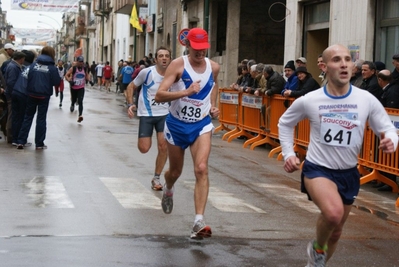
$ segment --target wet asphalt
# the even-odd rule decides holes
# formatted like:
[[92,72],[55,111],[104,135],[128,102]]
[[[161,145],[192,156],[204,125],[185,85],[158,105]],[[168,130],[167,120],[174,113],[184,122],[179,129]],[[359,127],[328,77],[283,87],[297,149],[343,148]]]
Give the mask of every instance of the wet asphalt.
[[[36,151],[33,147],[17,150],[5,142],[3,137],[0,141],[0,159],[2,170],[0,182],[0,266],[249,266],[306,266],[306,245],[315,235],[315,226],[318,210],[299,191],[299,173],[288,174],[283,171],[282,162],[268,156],[271,147],[262,146],[252,150],[242,147],[244,140],[223,141],[224,130],[214,134],[209,162],[210,191],[205,220],[212,228],[214,234],[211,238],[200,241],[188,239],[194,218],[193,197],[194,176],[190,150],[186,151],[183,174],[176,185],[175,206],[171,215],[165,215],[160,208],[161,192],[151,191],[150,186],[156,154],[156,140],[153,138],[153,148],[146,154],[141,154],[137,148],[138,118],[128,119],[123,96],[114,92],[109,93],[89,86],[86,91],[82,124],[77,122],[77,107],[72,114],[69,110],[69,92],[66,88],[62,109],[58,107],[59,99],[53,96],[49,105],[46,143],[48,150]],[[327,266],[399,266],[399,209],[394,206],[397,195],[390,192],[379,192],[369,184],[361,186],[361,192],[353,207],[337,250]],[[34,141],[34,122],[28,141]]]

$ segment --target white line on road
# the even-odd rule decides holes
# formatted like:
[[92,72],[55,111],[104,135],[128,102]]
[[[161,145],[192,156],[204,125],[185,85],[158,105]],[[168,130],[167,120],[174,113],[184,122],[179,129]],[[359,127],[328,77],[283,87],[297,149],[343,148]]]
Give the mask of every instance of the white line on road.
[[313,202],[308,200],[306,194],[301,193],[299,190],[288,187],[287,186],[263,183],[254,183],[252,184],[260,188],[264,188],[270,193],[278,197],[284,198],[284,199],[293,204],[312,213],[320,213],[319,209],[317,207]]
[[[266,213],[265,211],[259,208],[247,203],[243,200],[236,197],[231,193],[224,192],[220,190],[216,187],[210,186],[209,190],[209,194],[208,198],[211,204],[217,209],[224,212],[230,212],[253,213]],[[184,181],[185,185],[192,190],[194,190],[194,186],[195,182],[193,181]]]
[[36,177],[24,185],[29,189],[27,195],[34,200],[36,206],[43,208],[45,207],[56,208],[74,208],[74,205],[68,195],[64,186],[59,177],[53,176],[42,176]]
[[100,179],[124,208],[129,209],[161,209],[161,203],[160,199],[155,196],[145,187],[141,183],[136,180],[132,178],[118,178],[104,177],[100,177]]

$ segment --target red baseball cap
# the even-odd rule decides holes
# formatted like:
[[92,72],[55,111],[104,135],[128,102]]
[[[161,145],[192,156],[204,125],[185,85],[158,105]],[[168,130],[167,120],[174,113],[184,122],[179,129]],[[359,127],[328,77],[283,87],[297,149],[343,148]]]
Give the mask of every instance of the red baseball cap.
[[210,44],[208,42],[208,35],[206,31],[200,28],[191,28],[187,36],[187,38],[190,42],[190,45],[193,49],[198,50],[202,50],[210,48]]

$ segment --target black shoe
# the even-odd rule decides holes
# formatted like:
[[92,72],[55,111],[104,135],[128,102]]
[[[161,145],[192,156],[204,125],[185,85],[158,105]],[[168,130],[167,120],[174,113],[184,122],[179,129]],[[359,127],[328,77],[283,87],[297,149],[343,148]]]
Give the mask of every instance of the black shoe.
[[74,111],[74,107],[73,103],[70,107],[70,112],[73,112]]
[[388,185],[384,185],[376,190],[380,191],[392,191],[392,187]]

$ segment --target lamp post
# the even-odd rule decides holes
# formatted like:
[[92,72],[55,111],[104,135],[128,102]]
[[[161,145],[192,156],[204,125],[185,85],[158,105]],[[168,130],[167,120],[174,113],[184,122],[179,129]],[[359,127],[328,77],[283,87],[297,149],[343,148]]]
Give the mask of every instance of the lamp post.
[[[58,30],[52,25],[46,22],[40,21],[37,22],[40,23],[45,24],[49,26],[53,29],[55,38],[54,39],[54,44],[56,44],[57,39],[56,35],[57,37],[57,34]],[[57,48],[56,46],[56,50],[58,50]],[[39,26],[38,27],[39,29]]]
[[60,29],[62,28],[61,24],[55,19],[53,17],[40,13],[39,12],[39,16],[43,16],[51,19],[57,23]]
[[49,26],[54,30],[56,31],[57,29],[52,25],[46,22],[40,21],[37,22],[40,23],[45,24]]

